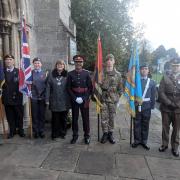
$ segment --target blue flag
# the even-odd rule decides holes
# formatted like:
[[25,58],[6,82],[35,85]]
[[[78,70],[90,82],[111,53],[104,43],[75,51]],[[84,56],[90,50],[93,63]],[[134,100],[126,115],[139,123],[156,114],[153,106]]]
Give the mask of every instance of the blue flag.
[[135,43],[132,49],[129,65],[128,69],[127,78],[125,85],[125,92],[124,94],[127,99],[127,108],[129,112],[132,117],[135,117],[135,102],[139,104],[140,106],[142,103],[142,90],[140,74],[139,61],[139,57],[138,53],[137,44]]

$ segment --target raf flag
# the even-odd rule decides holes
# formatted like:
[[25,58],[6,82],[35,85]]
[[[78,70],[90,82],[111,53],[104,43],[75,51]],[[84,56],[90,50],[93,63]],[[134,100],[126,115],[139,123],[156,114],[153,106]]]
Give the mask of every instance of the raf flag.
[[28,96],[29,98],[31,95],[31,90],[32,76],[31,71],[30,56],[29,47],[27,42],[26,27],[25,19],[23,17],[22,22],[22,38],[21,43],[22,41],[21,50],[21,58],[19,72],[19,79],[20,77],[19,84],[19,91]]
[[125,94],[124,94],[127,99],[127,107],[129,112],[131,116],[131,117],[135,117],[135,102],[139,104],[140,106],[142,103],[142,91],[140,75],[139,64],[139,57],[138,53],[137,44],[134,44],[134,46],[132,49],[129,65],[127,76],[127,78],[125,86]]

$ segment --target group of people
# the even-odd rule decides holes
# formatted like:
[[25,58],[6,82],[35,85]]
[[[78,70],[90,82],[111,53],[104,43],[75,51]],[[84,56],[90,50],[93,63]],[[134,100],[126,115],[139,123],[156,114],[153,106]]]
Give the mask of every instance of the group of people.
[[[40,58],[33,58],[33,64],[34,68],[32,71],[32,95],[31,99],[33,134],[34,138],[45,138],[45,132],[44,126],[45,122],[45,114],[46,106],[48,106],[52,113],[51,128],[51,137],[53,140],[59,137],[64,139],[66,135],[67,116],[69,109],[72,109],[72,129],[73,135],[70,143],[75,144],[78,139],[78,126],[79,110],[81,113],[83,123],[84,139],[84,144],[90,144],[90,134],[89,105],[91,97],[93,93],[92,79],[88,70],[83,69],[84,57],[80,55],[75,55],[73,59],[75,63],[75,69],[67,73],[66,65],[63,60],[58,60],[55,65],[54,69],[49,74],[42,70],[42,62]],[[179,156],[178,145],[179,147],[180,109],[180,58],[174,58],[171,62],[172,69],[171,73],[165,74],[162,79],[160,84],[159,91],[160,108],[162,115],[162,144],[158,151],[163,152],[168,148],[170,124],[172,124],[173,128],[171,139],[172,154],[177,157]],[[102,81],[100,87],[102,91],[101,100],[101,123],[103,135],[100,142],[104,144],[108,141],[112,144],[116,142],[113,134],[116,111],[118,101],[123,92],[123,83],[121,75],[115,68],[115,59],[112,54],[108,54],[105,59]],[[10,55],[6,55],[4,58],[5,67],[4,71],[5,77],[5,82],[2,88],[2,101],[4,105],[9,128],[9,133],[8,138],[12,138],[17,132],[21,138],[25,136],[23,125],[23,95],[19,91],[19,70],[15,66],[14,57]],[[136,148],[140,145],[147,150],[151,148],[147,145],[149,130],[149,124],[151,116],[151,110],[154,109],[155,103],[156,85],[154,81],[148,77],[149,71],[148,65],[144,64],[140,66],[140,68],[142,91],[142,104],[135,103],[136,109],[136,116],[133,120],[134,124],[134,141],[132,144],[132,148]]]
[[[171,151],[173,156],[179,157],[179,149],[178,151],[179,146],[180,116],[180,58],[177,57],[170,60],[171,66],[167,73],[164,74],[159,86],[159,90],[158,94],[160,104],[160,108],[162,119],[162,144],[159,149],[159,152],[163,152],[167,150],[169,143],[169,139],[170,125],[172,125],[171,144]],[[145,64],[140,66],[142,93],[143,102],[139,110],[139,104],[136,104],[136,116],[134,119],[134,143],[132,144],[132,148],[137,148],[140,144],[147,150],[151,149],[150,148],[147,143],[149,130],[149,124],[151,116],[151,110],[155,108],[155,103],[156,85],[154,81],[148,77],[149,71],[149,67]]]

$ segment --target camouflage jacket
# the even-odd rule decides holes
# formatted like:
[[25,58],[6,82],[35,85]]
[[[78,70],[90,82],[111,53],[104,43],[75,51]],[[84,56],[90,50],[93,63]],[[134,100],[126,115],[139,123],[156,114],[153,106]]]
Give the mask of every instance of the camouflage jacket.
[[122,87],[123,87],[122,82],[121,74],[117,71],[114,68],[114,70],[109,72],[105,71],[104,72],[101,86],[102,92],[102,97],[101,101],[104,103],[105,102],[114,103],[116,104],[118,102],[123,90]]
[[180,113],[180,74],[175,77],[171,74],[169,75],[164,75],[160,83],[159,92],[159,99],[161,104],[160,107],[161,110],[167,112],[171,112],[172,110],[167,106],[172,105],[174,106],[174,112]]

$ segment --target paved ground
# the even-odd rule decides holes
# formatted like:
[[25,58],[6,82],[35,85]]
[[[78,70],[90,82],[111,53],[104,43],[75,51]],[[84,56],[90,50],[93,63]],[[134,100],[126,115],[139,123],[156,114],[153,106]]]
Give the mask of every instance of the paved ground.
[[94,104],[91,105],[91,111],[90,115],[91,121],[91,145],[84,145],[82,133],[78,140],[77,144],[73,145],[69,144],[71,137],[71,130],[69,130],[65,140],[59,139],[56,141],[51,141],[49,132],[44,140],[39,139],[35,140],[31,140],[28,138],[23,138],[15,137],[11,140],[7,140],[3,146],[0,146],[0,180],[70,180],[131,180],[135,179],[162,180],[180,180],[180,158],[174,158],[171,154],[170,149],[163,153],[157,152],[161,142],[161,121],[159,112],[157,110],[153,111],[150,127],[149,138],[149,143],[151,147],[151,151],[147,151],[140,147],[134,149],[130,148],[129,141],[129,119],[122,101],[118,113],[117,113],[115,134],[117,142],[114,146],[108,143],[103,145],[97,142],[97,121],[95,111]]

